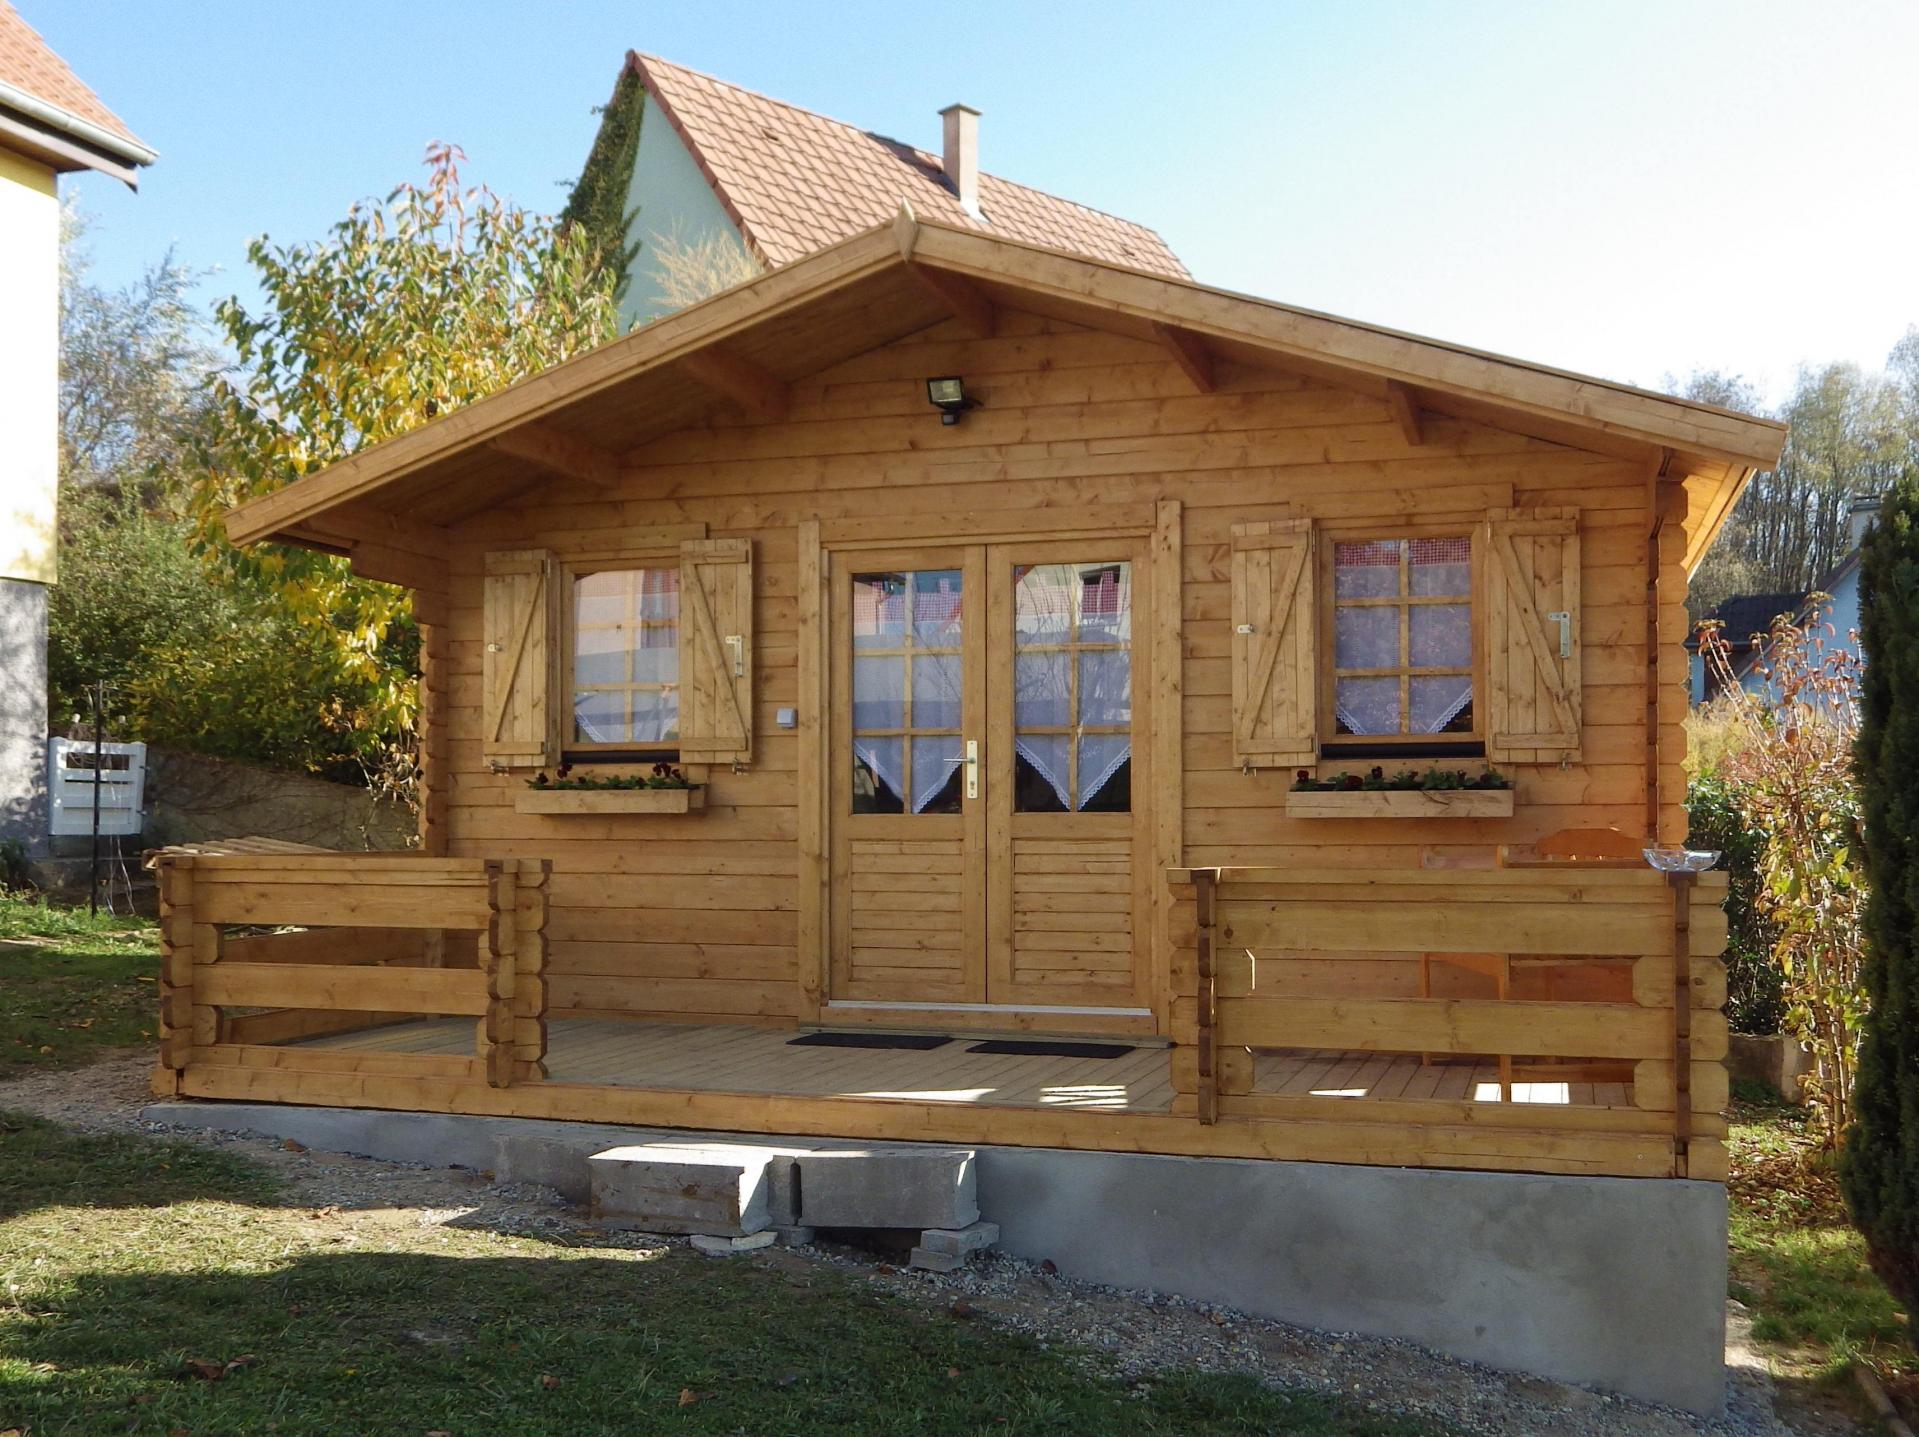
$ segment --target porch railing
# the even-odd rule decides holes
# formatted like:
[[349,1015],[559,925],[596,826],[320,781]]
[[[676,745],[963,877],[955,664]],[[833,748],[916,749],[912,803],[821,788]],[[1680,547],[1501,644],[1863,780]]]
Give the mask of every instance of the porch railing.
[[[1649,869],[1571,864],[1479,870],[1329,871],[1259,868],[1171,870],[1176,1107],[1207,1123],[1302,1124],[1292,1136],[1273,1127],[1267,1148],[1277,1157],[1309,1137],[1305,1125],[1338,1123],[1343,1140],[1328,1149],[1376,1154],[1363,1160],[1486,1167],[1488,1153],[1531,1169],[1724,1177],[1726,1073],[1724,873],[1662,875]],[[1338,1094],[1262,1084],[1258,1075],[1276,1052],[1349,1055],[1423,1066],[1490,1064],[1495,1080],[1470,1083],[1461,1097],[1404,1097],[1358,1089]],[[1599,1085],[1604,1101],[1524,1101],[1535,1082]],[[1444,973],[1451,997],[1433,992],[1432,972]]]
[[161,904],[160,1083],[175,1090],[189,1063],[272,1069],[286,1064],[285,1044],[428,1016],[475,1018],[474,1056],[382,1051],[329,1054],[324,1048],[302,1051],[300,1066],[387,1078],[430,1077],[482,1080],[496,1087],[544,1077],[547,862],[336,853],[206,855],[167,852],[156,859]]

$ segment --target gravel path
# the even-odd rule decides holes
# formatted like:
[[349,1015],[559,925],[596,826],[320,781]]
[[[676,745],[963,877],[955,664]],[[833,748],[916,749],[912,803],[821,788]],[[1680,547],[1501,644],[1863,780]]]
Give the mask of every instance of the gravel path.
[[[1180,1368],[1249,1374],[1278,1385],[1336,1392],[1375,1409],[1431,1417],[1486,1437],[1825,1437],[1850,1430],[1845,1425],[1787,1426],[1774,1411],[1773,1388],[1762,1361],[1743,1340],[1743,1314],[1733,1312],[1732,1375],[1727,1415],[1713,1422],[1570,1385],[1484,1368],[1393,1340],[1304,1329],[1182,1299],[1066,1280],[1031,1263],[995,1253],[968,1271],[941,1276],[906,1270],[868,1253],[825,1246],[802,1249],[771,1249],[737,1260],[782,1264],[831,1263],[904,1300],[1024,1331],[1044,1343],[1099,1354],[1133,1384],[1149,1384],[1158,1373]],[[348,1220],[360,1209],[379,1210],[379,1220],[453,1225],[532,1235],[577,1229],[581,1216],[548,1188],[495,1184],[468,1170],[418,1167],[294,1149],[269,1139],[178,1128],[173,1134],[245,1154],[277,1172],[294,1205],[338,1208]],[[68,1126],[93,1131],[170,1132],[137,1116],[148,1097],[149,1054],[112,1055],[86,1069],[37,1074],[0,1085],[0,1108],[20,1109]],[[607,1237],[607,1247],[655,1246],[684,1239]]]

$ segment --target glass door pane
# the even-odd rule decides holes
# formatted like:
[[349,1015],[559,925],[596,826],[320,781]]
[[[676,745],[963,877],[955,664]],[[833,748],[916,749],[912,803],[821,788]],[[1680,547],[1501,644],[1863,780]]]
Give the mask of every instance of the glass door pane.
[[958,569],[856,573],[852,577],[851,638],[852,813],[955,814],[962,811],[963,578]]
[[1024,565],[1014,568],[1013,646],[1014,809],[1018,812],[1129,812],[1132,739],[1132,564],[1122,562]]

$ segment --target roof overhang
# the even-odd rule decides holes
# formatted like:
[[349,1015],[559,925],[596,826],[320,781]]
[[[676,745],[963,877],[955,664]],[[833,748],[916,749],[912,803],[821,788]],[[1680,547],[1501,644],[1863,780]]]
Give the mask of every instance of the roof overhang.
[[139,167],[153,163],[158,153],[138,142],[60,108],[19,87],[0,81],[0,145],[37,158],[57,171],[96,170],[137,188]]
[[1770,420],[1145,272],[1130,270],[967,230],[916,221],[904,209],[898,219],[745,283],[229,511],[226,528],[236,544],[271,541],[344,548],[382,510],[393,522],[446,524],[507,501],[528,488],[528,465],[605,488],[651,440],[701,422],[725,399],[775,418],[785,384],[944,320],[989,315],[994,306],[1029,311],[1161,343],[1189,372],[1203,376],[1212,359],[1282,368],[1378,394],[1416,420],[1421,409],[1489,423],[1558,443],[1645,462],[1649,476],[1684,482],[1688,490],[1687,563],[1694,566],[1752,473],[1776,464],[1787,427]]

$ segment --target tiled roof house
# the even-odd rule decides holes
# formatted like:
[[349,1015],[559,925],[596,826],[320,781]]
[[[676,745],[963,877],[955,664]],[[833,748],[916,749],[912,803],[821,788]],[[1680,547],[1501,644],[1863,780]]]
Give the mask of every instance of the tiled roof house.
[[1188,271],[1162,238],[1150,228],[978,170],[979,113],[958,104],[945,109],[943,150],[939,155],[744,89],[655,57],[629,53],[622,75],[638,79],[643,107],[628,196],[629,240],[638,244],[626,301],[628,323],[664,312],[647,246],[665,236],[695,243],[715,235],[746,250],[764,268],[781,266],[892,219],[904,201],[919,216],[1166,277],[1188,278]]

